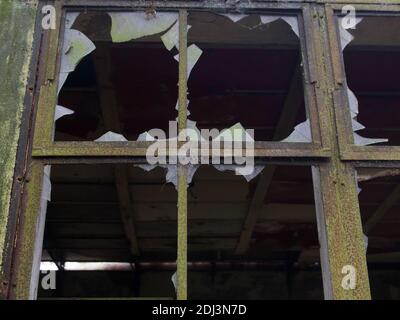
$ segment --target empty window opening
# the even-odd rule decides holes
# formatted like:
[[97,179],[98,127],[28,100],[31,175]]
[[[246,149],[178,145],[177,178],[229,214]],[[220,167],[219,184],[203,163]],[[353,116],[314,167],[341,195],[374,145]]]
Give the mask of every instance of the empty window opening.
[[[115,31],[112,35],[112,18],[106,13],[89,13],[80,13],[73,22],[69,30],[79,31],[93,43],[92,51],[87,55],[76,65],[76,69],[68,74],[65,84],[60,89],[58,105],[70,109],[74,113],[63,117],[56,121],[55,134],[55,141],[94,141],[110,131],[121,135],[128,140],[137,140],[140,134],[153,128],[159,128],[168,133],[168,122],[175,120],[177,113],[176,108],[178,93],[178,62],[173,58],[178,50],[166,50],[161,38],[169,29],[168,25],[162,31],[154,30],[155,34],[144,35],[129,41],[129,36],[125,39],[118,39]],[[145,13],[140,12],[143,16],[142,20],[152,22],[145,19]],[[73,34],[72,47],[77,36]],[[68,60],[68,50],[64,58]]]
[[[110,12],[67,12],[59,60],[59,86],[54,118],[54,141],[143,141],[149,137],[145,133],[156,127],[168,132],[169,122],[177,120],[182,77],[187,79],[187,127],[201,129],[227,129],[239,126],[255,130],[254,140],[308,143],[312,142],[307,106],[310,91],[304,91],[303,76],[301,21],[294,15],[219,14],[207,12],[189,12],[186,34],[179,23],[187,21],[181,12],[161,12],[154,14],[142,11]],[[177,166],[169,164],[151,165],[140,157],[127,164],[116,157],[111,164],[95,164],[97,160],[73,164],[45,165],[42,191],[29,295],[33,298],[148,298],[173,299],[177,297],[177,267],[177,239],[182,240],[177,227],[178,181]],[[290,166],[257,163],[251,175],[234,174],[238,166],[226,164],[203,166],[192,164],[187,165],[187,223],[188,233],[188,296],[192,299],[323,299],[323,292],[311,166],[296,165]],[[48,276],[38,269],[56,272],[56,289],[47,291],[42,282]],[[187,75],[179,74],[182,61],[182,38],[187,39]]]
[[[99,298],[120,297],[130,299],[147,297],[172,299],[176,297],[177,215],[176,211],[177,193],[174,184],[166,183],[165,170],[157,168],[148,172],[134,164],[102,165],[55,165],[46,167],[42,199],[49,200],[47,207],[41,206],[44,232],[41,257],[41,271],[38,275],[38,298]],[[240,299],[322,299],[323,295],[312,181],[310,168],[299,166],[269,166],[263,170],[272,171],[272,179],[256,207],[261,209],[255,213],[249,210],[262,175],[250,182],[225,167],[200,166],[188,186],[188,287],[190,299],[210,299],[225,298]],[[55,270],[57,287],[53,290],[45,290],[41,281],[49,274],[47,270]],[[249,214],[257,214],[256,224],[252,225],[249,237],[244,232],[243,226]]]
[[[228,128],[240,122],[244,128],[255,130],[254,135],[256,141],[278,141],[284,139],[293,131],[294,127],[307,119],[304,102],[300,41],[298,33],[297,17],[288,17],[253,15],[221,15],[205,12],[190,12],[188,18],[188,49],[198,47],[202,52],[189,77],[188,83],[190,119],[196,121],[198,128]],[[276,128],[285,107],[289,108],[292,114],[283,128]]]
[[[48,204],[45,225],[42,256],[42,268],[49,269],[56,267],[56,290],[43,290],[39,281],[39,298],[95,298],[116,297],[131,298],[150,297],[171,299],[175,297],[175,291],[171,278],[176,268],[176,190],[172,184],[165,184],[165,174],[161,168],[147,172],[133,165],[52,165],[51,170],[51,200]],[[42,278],[48,273],[42,273]]]
[[[160,12],[154,17],[148,18],[145,12],[100,13],[96,12],[67,14],[60,68],[59,93],[56,111],[55,141],[128,141],[143,140],[141,134],[158,127],[168,133],[169,122],[177,119],[179,45],[179,22],[177,13]],[[247,15],[225,15],[202,12],[191,12],[188,17],[188,80],[188,103],[189,127],[195,126],[199,129],[226,129],[238,124],[247,129],[254,129],[254,139],[261,141],[311,142],[311,131],[306,111],[303,84],[303,65],[299,33],[299,22],[296,16]]]
[[347,82],[349,90],[349,100],[353,119],[357,120],[363,127],[360,127],[353,122],[353,130],[357,132],[355,138],[355,144],[362,145],[376,143],[380,145],[400,145],[400,84],[398,77],[400,66],[400,35],[398,31],[400,27],[400,17],[360,17],[354,29],[345,30],[340,26],[342,48],[345,48],[343,54]]
[[[201,166],[194,176],[188,192],[188,248],[189,260],[193,265],[188,274],[188,299],[323,299],[322,278],[320,264],[320,256],[311,172],[310,167],[292,166],[267,166],[263,169],[269,172],[273,170],[273,177],[261,200],[253,199],[261,179],[266,177],[262,175],[248,183],[244,177],[235,175],[233,171],[221,171],[209,166]],[[257,216],[255,224],[249,225],[244,230],[244,224],[248,217],[253,214]]]
[[359,199],[361,215],[365,237],[365,245],[366,243],[368,269],[372,299],[400,299],[400,274],[399,270],[400,262],[400,217],[399,213],[400,205],[400,169],[385,169],[359,168],[357,171],[359,191]]

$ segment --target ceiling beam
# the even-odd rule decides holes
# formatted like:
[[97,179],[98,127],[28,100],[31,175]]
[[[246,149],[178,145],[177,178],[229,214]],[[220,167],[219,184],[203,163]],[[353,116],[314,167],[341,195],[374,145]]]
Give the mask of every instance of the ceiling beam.
[[[267,193],[273,178],[276,168],[273,164],[269,166],[266,166],[259,176],[258,179],[254,194],[249,204],[249,208],[245,220],[238,243],[235,250],[235,254],[240,255],[246,253],[249,247],[253,231],[258,217],[263,207],[264,198]],[[283,106],[279,120],[274,133],[273,140],[282,140],[290,133],[296,120],[298,112],[304,101],[302,81],[302,69],[299,64],[296,68],[291,81],[290,87]]]
[[[110,79],[111,71],[111,61],[110,50],[106,43],[96,43],[96,49],[94,52],[94,62],[98,86],[99,98],[105,129],[108,131],[121,132],[122,127],[120,121],[117,102],[114,88]],[[133,256],[137,256],[140,254],[135,223],[135,218],[133,202],[131,197],[129,185],[129,168],[128,164],[114,165],[114,171],[115,183],[117,191],[120,211],[125,233],[130,243],[130,250]]]
[[366,222],[364,225],[363,230],[366,235],[369,235],[372,230],[379,222],[390,209],[399,201],[400,197],[400,185],[397,185],[394,189],[389,195],[380,205],[376,210],[370,217]]

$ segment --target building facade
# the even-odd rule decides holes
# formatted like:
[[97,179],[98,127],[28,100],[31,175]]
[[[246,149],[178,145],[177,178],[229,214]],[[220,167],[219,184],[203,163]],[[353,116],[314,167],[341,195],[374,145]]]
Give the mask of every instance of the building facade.
[[[400,241],[399,220],[400,126],[400,81],[396,80],[400,67],[400,4],[398,0],[186,1],[109,1],[105,0],[21,1],[0,0],[0,271],[0,292],[3,299],[23,299],[97,296],[108,297],[206,298],[287,299],[316,298],[357,300],[374,298],[395,299],[400,297],[399,257]],[[238,163],[171,163],[150,165],[146,157],[154,139],[147,139],[154,128],[169,130],[169,121],[177,121],[176,135],[187,129],[254,129],[254,175],[235,174]],[[45,262],[51,262],[57,267],[57,289],[46,292],[42,286]],[[185,141],[171,142],[177,137],[170,134],[168,145],[158,149],[158,156],[174,157]],[[102,263],[104,269],[72,271],[72,263]],[[112,263],[117,270],[112,278],[103,263]],[[218,146],[221,156],[227,148],[225,144]],[[200,144],[201,156],[206,148]]]

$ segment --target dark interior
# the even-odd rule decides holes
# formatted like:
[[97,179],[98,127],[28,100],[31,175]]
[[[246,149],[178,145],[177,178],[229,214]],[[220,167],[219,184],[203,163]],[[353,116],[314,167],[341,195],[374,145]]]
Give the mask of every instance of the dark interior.
[[[235,23],[226,17],[209,13],[194,12],[189,14],[188,23],[191,27],[188,33],[188,46],[195,44],[204,52],[193,69],[188,81],[190,119],[197,122],[199,128],[225,129],[239,122],[246,128],[255,130],[255,140],[265,141],[270,140],[278,141],[288,136],[296,125],[306,120],[301,72],[295,72],[300,68],[300,41],[288,24],[281,20],[255,27],[259,22],[259,16],[252,15],[242,21]],[[113,44],[106,30],[111,28],[111,20],[106,14],[80,14],[72,27],[81,31],[95,43],[97,49],[85,58],[70,75],[59,96],[59,104],[75,111],[75,114],[63,117],[56,122],[55,141],[93,141],[110,130],[122,134],[129,140],[136,140],[140,134],[153,128],[160,128],[167,131],[169,121],[175,120],[177,116],[176,106],[178,93],[178,62],[173,58],[178,52],[176,48],[168,51],[160,40],[160,34],[146,37],[120,44]],[[279,136],[273,134],[292,84],[299,92],[297,100],[293,102],[293,109],[296,114],[294,122],[290,123]],[[105,121],[109,116],[109,99],[114,99],[118,122],[110,124]],[[105,93],[103,82],[108,80],[110,88]],[[110,58],[109,66],[104,62],[104,55]],[[100,29],[96,31],[96,25],[101,25]],[[95,63],[96,59],[102,63]]]
[[[293,299],[301,297],[308,299],[323,298],[321,273],[319,263],[319,248],[315,216],[311,171],[309,167],[278,166],[276,170],[251,238],[249,249],[238,256],[235,251],[246,214],[258,180],[250,182],[230,171],[221,172],[210,166],[202,166],[196,172],[188,190],[188,228],[189,272],[188,289],[190,298],[207,299],[211,298],[254,299]],[[175,271],[177,228],[176,207],[177,195],[174,185],[165,183],[165,172],[161,168],[148,172],[131,165],[124,165],[128,171],[129,192],[131,196],[140,256],[133,256],[121,216],[121,205],[115,181],[115,165],[52,165],[52,193],[47,212],[42,260],[58,263],[61,272],[57,272],[57,283],[63,283],[58,290],[40,291],[39,297],[106,297],[114,296],[131,297],[154,297],[175,298],[171,276]],[[131,263],[131,269],[97,270],[62,270],[67,262],[118,262]]]
[[[361,190],[359,197],[362,222],[364,227],[364,232],[368,237],[367,259],[371,289],[372,299],[400,299],[400,275],[399,271],[400,263],[400,256],[399,252],[400,248],[400,218],[399,214],[400,206],[400,191],[399,187],[400,181],[400,170],[359,168],[358,175],[360,179],[359,186]],[[373,178],[369,180],[363,180],[367,178]],[[377,219],[372,218],[378,215]]]
[[359,105],[358,121],[367,128],[357,132],[364,137],[373,138],[386,138],[390,140],[386,143],[382,143],[378,145],[400,145],[400,133],[399,128],[400,120],[400,82],[398,76],[400,69],[400,27],[400,17],[364,17],[354,30],[349,30],[355,39],[344,49],[344,61],[347,80],[349,88],[353,91],[358,99]]
[[[165,182],[165,171],[160,168],[147,172],[133,165],[118,165],[126,174],[127,187],[131,198],[140,255],[132,254],[130,235],[121,216],[123,206],[116,182],[116,165],[52,165],[52,199],[48,206],[42,260],[58,264],[57,291],[39,291],[39,298],[88,297],[139,297],[176,298],[171,278],[176,269],[176,188]],[[323,293],[312,179],[310,167],[292,166],[278,166],[268,189],[247,249],[240,255],[234,254],[259,177],[249,182],[231,172],[221,172],[210,166],[203,166],[198,169],[188,189],[188,235],[189,265],[188,285],[189,299],[323,299]],[[300,123],[306,120],[300,65],[300,42],[288,24],[281,20],[259,26],[259,16],[251,15],[235,23],[225,16],[193,11],[189,16],[188,45],[196,44],[203,52],[188,80],[190,119],[197,122],[199,128],[227,128],[239,122],[246,128],[255,129],[255,140],[282,140]],[[69,77],[59,96],[59,104],[74,110],[75,115],[65,116],[56,122],[55,141],[93,141],[110,130],[122,134],[129,140],[136,140],[142,132],[155,128],[168,129],[168,123],[178,116],[175,109],[178,92],[178,63],[173,57],[179,52],[166,50],[160,40],[160,34],[121,44],[112,44],[109,34],[111,20],[105,13],[81,14],[73,26],[95,42],[97,49],[83,60]],[[400,134],[398,130],[400,81],[397,81],[400,68],[400,19],[395,17],[382,23],[381,18],[365,18],[352,33],[356,38],[343,52],[348,85],[355,93],[359,101],[358,121],[367,127],[359,134],[373,138],[389,138],[389,145],[400,145]],[[369,239],[367,255],[373,298],[400,299],[399,254],[400,234],[396,212],[400,204],[396,202],[367,234]],[[360,169],[360,208],[364,225],[400,182],[398,176],[367,178],[371,171]],[[296,115],[280,136],[275,136],[275,130],[293,83],[302,93],[292,107]],[[111,270],[98,269],[94,271],[65,269],[67,262],[121,262],[125,267]],[[119,121],[109,122],[112,114]],[[110,101],[114,101],[114,108],[109,107]]]

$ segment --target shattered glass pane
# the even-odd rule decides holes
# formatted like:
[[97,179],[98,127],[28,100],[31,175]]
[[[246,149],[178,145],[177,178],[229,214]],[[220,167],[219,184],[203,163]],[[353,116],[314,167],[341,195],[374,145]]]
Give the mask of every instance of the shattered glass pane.
[[354,144],[359,145],[369,145],[373,144],[384,145],[400,145],[400,121],[399,97],[400,87],[400,82],[398,78],[400,67],[400,21],[399,17],[358,17],[354,29],[347,27],[342,18],[338,18],[338,25],[348,87],[347,92],[354,134]]
[[[246,129],[255,129],[254,140],[262,141],[311,142],[311,133],[305,110],[302,80],[298,18],[290,16],[228,14],[220,15],[208,12],[190,12],[188,18],[189,74],[188,83],[190,119],[196,122],[198,129],[222,129],[231,127],[239,123]],[[289,112],[289,118],[282,121],[281,116],[286,117]],[[283,113],[285,107],[288,111]],[[196,61],[194,66],[192,61]]]
[[174,12],[160,12],[150,18],[143,10],[135,12],[102,12],[68,13],[66,23],[59,81],[59,95],[55,118],[55,141],[96,141],[100,142],[133,141],[152,128],[160,128],[167,132],[169,121],[175,120],[177,116],[176,106],[178,97],[178,62],[175,57],[179,54],[178,27],[178,14]]
[[[177,12],[161,12],[151,15],[143,11],[126,12],[88,12],[82,13],[72,12],[67,15],[59,81],[59,98],[55,118],[56,124],[55,141],[143,141],[151,128],[159,128],[168,132],[168,121],[175,121],[177,114],[179,46],[179,21]],[[245,128],[255,129],[255,141],[311,142],[310,126],[305,112],[298,20],[293,16],[215,14],[204,12],[191,12],[188,21],[188,115],[193,111],[188,123],[196,130],[204,128],[227,129],[239,125]]]

